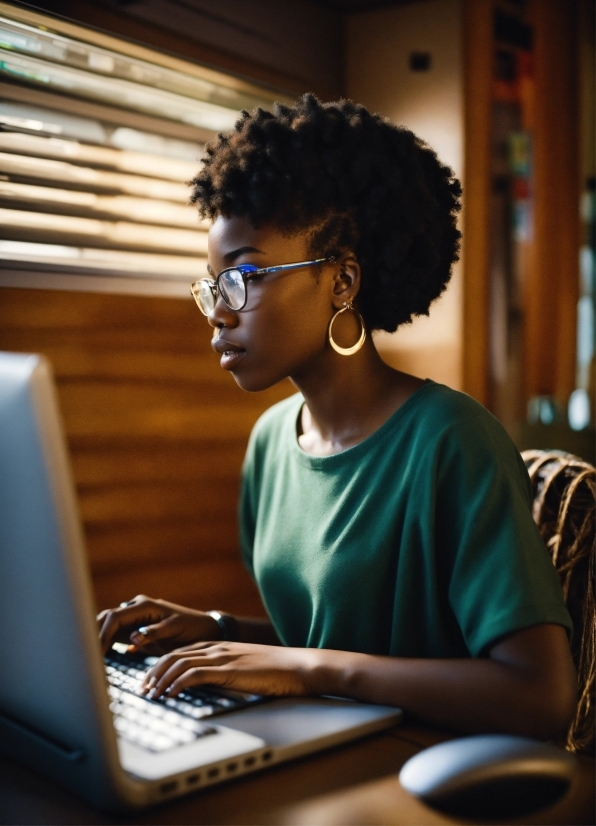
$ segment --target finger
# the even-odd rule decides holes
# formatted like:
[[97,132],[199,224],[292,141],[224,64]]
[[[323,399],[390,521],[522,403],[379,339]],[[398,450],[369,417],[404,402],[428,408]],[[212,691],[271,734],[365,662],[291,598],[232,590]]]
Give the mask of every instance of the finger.
[[181,625],[177,616],[170,616],[156,623],[139,627],[130,634],[130,640],[135,646],[142,647],[148,645],[157,641],[167,639],[175,642],[176,637],[182,633]]
[[200,667],[193,667],[189,669],[171,683],[168,693],[168,697],[174,697],[186,689],[195,686],[204,684],[226,686],[229,682],[229,674],[220,667],[205,666]]
[[116,612],[117,608],[106,612],[102,620],[99,635],[103,653],[106,654],[112,645],[118,638],[122,623],[122,619]]
[[152,622],[160,618],[160,606],[143,596],[137,596],[130,606],[110,609],[101,613],[98,617],[98,622],[101,622],[100,631],[100,639],[104,655],[108,651],[114,641],[127,641],[131,626],[142,626],[148,622]]
[[220,649],[222,644],[220,641],[201,641],[182,646],[177,647],[173,653],[186,653],[190,651],[204,651],[207,649],[219,647]]
[[108,614],[110,609],[105,609],[100,612],[96,615],[96,620],[100,629],[101,629],[102,626]]
[[171,652],[164,655],[150,668],[146,674],[141,688],[145,690],[153,689],[161,678],[168,670],[172,665],[185,656],[181,653]]
[[[100,628],[103,624],[104,621],[110,610],[115,610],[113,609],[105,609],[100,612],[96,615],[96,620]],[[135,600],[130,600],[125,602],[121,602],[119,606],[121,608],[129,606],[135,604]]]
[[148,696],[152,699],[156,699],[166,693],[172,697],[183,690],[183,686],[197,685],[208,682],[215,684],[223,682],[223,676],[221,672],[221,668],[213,665],[207,666],[204,661],[196,658],[183,658],[172,665],[150,691]]
[[186,658],[191,654],[197,657],[211,657],[211,662],[216,654],[220,654],[224,659],[217,663],[218,665],[229,660],[229,644],[225,643],[218,643],[202,642],[178,648],[162,656],[148,671],[143,681],[142,688],[148,690],[155,687],[156,684],[172,665],[180,659]]
[[[207,655],[205,651],[192,652],[193,656],[189,656],[188,652],[179,650],[165,655],[147,672],[141,688],[146,692],[153,691],[162,680],[164,680],[166,675],[181,662],[195,661],[197,665],[206,664]],[[221,665],[225,661],[214,663],[211,657],[211,664]],[[168,681],[166,680],[163,685],[161,691],[167,687]]]
[[[139,601],[147,600],[150,599],[143,595],[138,595],[130,600],[121,602],[118,607],[121,608],[130,606],[135,604]],[[96,619],[99,621],[103,620],[107,614],[111,611],[116,609],[105,609],[101,611],[97,614]]]
[[150,681],[148,685],[149,690],[148,695],[151,699],[156,699],[168,691],[172,683],[188,670],[200,666],[201,660],[195,657],[181,657],[172,661],[164,671],[158,677],[154,676]]

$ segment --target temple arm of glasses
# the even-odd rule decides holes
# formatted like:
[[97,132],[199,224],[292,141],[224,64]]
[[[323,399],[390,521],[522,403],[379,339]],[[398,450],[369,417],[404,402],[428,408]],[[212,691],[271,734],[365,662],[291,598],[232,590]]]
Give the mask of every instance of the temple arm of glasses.
[[335,260],[333,256],[328,258],[324,258],[313,260],[294,263],[274,266],[256,270],[251,275],[272,273],[285,270],[289,270],[323,263],[327,262],[331,263]]

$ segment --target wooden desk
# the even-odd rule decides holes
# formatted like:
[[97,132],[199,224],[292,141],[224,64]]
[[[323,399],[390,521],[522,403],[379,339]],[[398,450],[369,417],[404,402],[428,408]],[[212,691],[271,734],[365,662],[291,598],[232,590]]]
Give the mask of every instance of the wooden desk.
[[[279,766],[258,774],[236,780],[150,810],[118,817],[100,812],[31,771],[5,760],[0,760],[0,823],[5,824],[61,824],[228,824],[318,824],[449,824],[455,822],[424,806],[405,793],[397,781],[397,775],[404,762],[423,748],[447,738],[443,735],[422,729],[404,726],[333,750]],[[582,776],[562,801],[537,815],[516,822],[532,824],[594,824],[594,761],[586,759],[582,763]]]

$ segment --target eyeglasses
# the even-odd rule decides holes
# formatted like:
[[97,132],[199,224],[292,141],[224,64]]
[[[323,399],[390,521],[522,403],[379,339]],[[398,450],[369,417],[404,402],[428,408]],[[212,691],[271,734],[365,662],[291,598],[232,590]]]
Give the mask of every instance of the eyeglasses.
[[191,284],[191,292],[200,310],[207,316],[215,307],[218,292],[231,310],[240,311],[245,307],[247,300],[247,282],[252,277],[287,270],[291,270],[335,261],[334,257],[324,258],[263,268],[248,264],[225,269],[214,279],[203,278]]

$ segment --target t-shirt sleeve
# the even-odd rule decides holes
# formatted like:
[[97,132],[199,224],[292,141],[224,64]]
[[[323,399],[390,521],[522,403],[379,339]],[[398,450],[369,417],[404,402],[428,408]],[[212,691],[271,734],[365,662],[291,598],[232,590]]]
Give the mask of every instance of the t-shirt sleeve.
[[239,520],[240,548],[243,562],[254,579],[253,555],[258,512],[260,491],[262,480],[263,465],[269,439],[269,410],[256,423],[250,436],[243,464],[241,476],[238,514]]
[[274,405],[263,413],[254,426],[250,436],[243,464],[241,477],[238,516],[241,554],[245,565],[255,579],[253,558],[259,511],[259,507],[264,484],[264,475],[267,467],[278,468],[275,459],[280,437],[283,441],[284,430],[289,416],[293,428],[299,408],[302,403],[302,397],[297,394]]
[[255,467],[256,461],[254,432],[249,442],[242,469],[238,513],[241,556],[246,567],[254,578],[253,561],[253,551],[256,523],[257,481]]
[[453,424],[442,434],[440,460],[437,470],[437,542],[447,563],[448,598],[469,651],[474,656],[482,655],[493,642],[513,632],[544,623],[560,624],[571,632],[571,621],[565,606],[557,574],[531,514],[531,487],[523,461],[504,429],[489,413],[473,411]]

